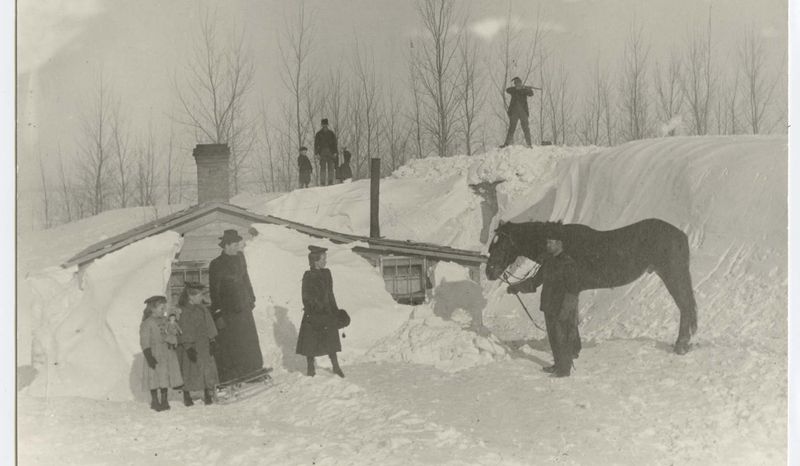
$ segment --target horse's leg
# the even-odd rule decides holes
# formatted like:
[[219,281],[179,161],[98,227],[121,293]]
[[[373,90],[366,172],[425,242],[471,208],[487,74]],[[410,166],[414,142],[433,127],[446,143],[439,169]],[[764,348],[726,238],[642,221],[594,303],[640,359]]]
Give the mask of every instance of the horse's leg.
[[658,274],[680,310],[679,332],[674,349],[677,354],[685,354],[689,349],[691,336],[697,331],[697,313],[689,266],[688,244],[682,245],[680,249],[673,252],[674,256],[668,259],[666,266],[657,270]]

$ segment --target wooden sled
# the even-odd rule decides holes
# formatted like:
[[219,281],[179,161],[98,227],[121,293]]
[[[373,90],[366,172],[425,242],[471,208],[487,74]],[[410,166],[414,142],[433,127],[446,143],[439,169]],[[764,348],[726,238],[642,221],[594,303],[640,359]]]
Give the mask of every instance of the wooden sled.
[[263,368],[245,375],[216,385],[215,388],[217,403],[222,404],[227,404],[237,402],[249,398],[270,388],[273,384],[273,380],[269,373],[274,369],[270,368]]

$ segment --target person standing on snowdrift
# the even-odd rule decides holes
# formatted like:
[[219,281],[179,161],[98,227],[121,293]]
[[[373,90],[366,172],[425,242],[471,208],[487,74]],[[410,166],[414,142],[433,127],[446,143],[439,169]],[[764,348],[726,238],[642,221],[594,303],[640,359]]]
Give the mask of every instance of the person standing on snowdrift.
[[527,98],[533,95],[533,89],[541,90],[542,89],[530,86],[523,86],[522,81],[518,76],[512,79],[514,86],[506,89],[506,92],[511,95],[511,100],[507,111],[509,118],[509,125],[505,141],[501,148],[512,145],[517,122],[519,122],[523,131],[527,146],[529,149],[532,145],[529,124],[529,111]]
[[181,309],[179,325],[182,331],[178,338],[181,346],[181,369],[184,381],[184,404],[189,407],[194,404],[191,397],[191,391],[204,391],[204,404],[213,404],[213,389],[219,382],[214,356],[216,345],[214,339],[217,335],[216,327],[207,308],[203,303],[203,291],[205,287],[198,283],[187,283],[179,299],[178,305]]
[[328,119],[324,117],[321,121],[322,128],[315,134],[314,150],[314,154],[317,159],[320,168],[319,177],[321,186],[334,185],[335,172],[338,160],[338,148],[336,135],[328,126]]
[[296,353],[307,357],[307,376],[315,376],[315,364],[314,357],[328,355],[331,361],[333,373],[343,378],[344,374],[339,365],[336,353],[342,350],[338,332],[337,317],[339,310],[333,293],[331,272],[326,267],[326,249],[315,246],[309,246],[308,258],[310,269],[304,273],[302,280],[302,297],[304,312],[300,327],[296,349]]
[[299,148],[298,162],[299,184],[299,188],[308,188],[311,178],[311,174],[313,171],[313,167],[307,155],[307,148],[304,146]]
[[216,357],[221,381],[225,382],[255,372],[263,367],[263,359],[253,312],[256,300],[248,272],[245,257],[241,250],[243,239],[235,229],[224,230],[219,245],[223,250],[220,256],[211,261],[209,267],[209,281],[212,316],[219,332],[217,339],[219,346]]
[[550,372],[555,377],[566,377],[570,375],[573,359],[577,358],[581,348],[580,336],[578,332],[578,298],[579,294],[577,268],[574,260],[563,251],[563,244],[560,238],[548,238],[546,245],[548,256],[544,260],[540,270],[533,276],[521,282],[507,286],[507,293],[535,292],[538,285],[542,284],[542,293],[540,301],[540,310],[544,313],[547,333],[554,359],[554,365],[543,368],[544,372]]
[[[179,388],[183,383],[178,361],[174,348],[169,348],[166,339],[166,327],[167,323],[164,316],[167,301],[165,296],[152,296],[144,301],[146,306],[143,312],[143,317],[140,327],[140,343],[145,359],[145,364],[143,370],[143,386],[151,393],[151,410],[162,411],[170,409],[167,397],[169,387]],[[160,389],[160,402],[157,395]]]

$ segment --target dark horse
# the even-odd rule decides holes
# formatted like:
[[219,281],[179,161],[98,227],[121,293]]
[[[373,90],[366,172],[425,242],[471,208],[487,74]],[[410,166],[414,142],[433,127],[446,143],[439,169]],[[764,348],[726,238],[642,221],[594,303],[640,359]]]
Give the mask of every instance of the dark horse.
[[[631,283],[647,271],[653,271],[658,274],[680,310],[679,334],[673,350],[680,355],[688,352],[690,339],[697,329],[697,314],[689,267],[689,246],[686,234],[671,224],[658,219],[647,219],[615,230],[598,231],[584,225],[554,222],[502,223],[498,227],[489,249],[489,257],[486,268],[486,276],[491,280],[497,279],[518,256],[524,256],[540,264],[544,259],[546,239],[554,237],[562,240],[564,250],[577,264],[580,290],[617,287]],[[541,282],[541,277],[534,275],[534,283]]]

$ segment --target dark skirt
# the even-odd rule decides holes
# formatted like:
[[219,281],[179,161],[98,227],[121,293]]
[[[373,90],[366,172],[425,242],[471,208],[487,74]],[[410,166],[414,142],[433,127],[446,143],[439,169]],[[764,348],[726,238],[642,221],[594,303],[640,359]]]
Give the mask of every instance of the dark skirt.
[[338,329],[335,323],[333,316],[326,316],[312,315],[308,313],[304,313],[300,327],[296,349],[296,353],[308,357],[322,356],[332,354],[341,351],[341,344]]
[[263,360],[257,331],[252,311],[244,311],[236,313],[224,313],[225,328],[218,329],[216,358],[219,372],[220,381],[224,382],[253,372],[263,367]]

